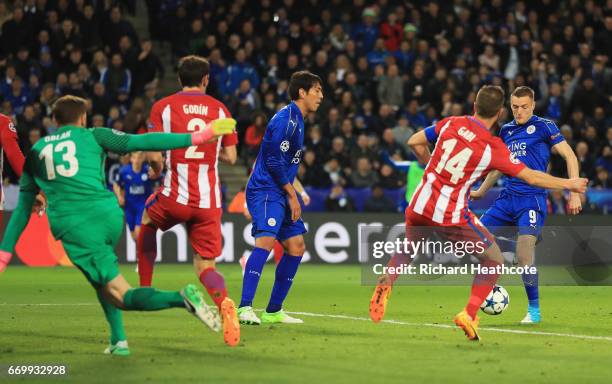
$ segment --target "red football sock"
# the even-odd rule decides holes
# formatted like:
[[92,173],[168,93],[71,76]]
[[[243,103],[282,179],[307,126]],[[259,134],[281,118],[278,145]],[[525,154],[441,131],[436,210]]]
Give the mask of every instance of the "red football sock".
[[152,282],[153,272],[155,260],[157,256],[156,228],[148,225],[142,225],[140,231],[137,241],[137,248],[138,270],[140,281],[140,287],[150,287]]
[[275,241],[273,251],[274,249],[274,260],[276,265],[278,265],[283,255],[284,251],[284,249],[282,245],[279,241]]
[[[479,308],[493,288],[498,279],[499,275],[498,273],[494,273],[490,274],[477,274],[474,278],[471,290],[471,294],[467,305],[465,309],[470,316],[474,319]],[[487,260],[481,263],[481,267],[495,267],[500,264],[491,260]]]
[[200,281],[207,291],[214,302],[220,310],[222,301],[227,297],[227,292],[224,279],[222,275],[214,268],[210,267],[205,269],[199,276]]
[[[403,265],[409,265],[414,259],[407,255],[403,254],[394,254],[388,262],[387,267],[400,267]],[[402,274],[396,273],[388,273],[387,277],[388,276],[390,280],[392,286],[396,280]]]

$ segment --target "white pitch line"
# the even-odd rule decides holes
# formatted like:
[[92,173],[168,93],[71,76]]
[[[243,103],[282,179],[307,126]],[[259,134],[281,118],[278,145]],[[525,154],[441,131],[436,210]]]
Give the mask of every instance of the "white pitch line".
[[[485,327],[481,327],[480,330],[502,333],[559,337],[592,340],[607,341],[612,342],[612,336],[598,336],[564,333],[536,331],[497,328]],[[316,313],[287,311],[288,314],[311,317],[316,317],[370,322],[370,318],[346,315],[324,314]],[[424,323],[418,323],[406,322],[398,320],[393,320],[382,320],[381,323],[392,324],[413,327],[424,327],[452,329],[456,327],[448,324]],[[0,303],[0,306],[94,306],[99,305],[96,303],[33,303],[29,304],[19,303]],[[256,311],[263,311],[263,309],[256,309]]]
[[[495,332],[533,335],[548,336],[572,338],[607,341],[612,342],[612,337],[608,336],[597,336],[576,334],[549,332],[533,331],[484,327],[480,327],[480,330]],[[369,318],[343,315],[322,314],[303,312],[286,312],[290,314],[313,317],[318,317],[342,319],[358,321],[371,321]],[[424,323],[413,323],[396,320],[382,320],[381,323],[385,323],[415,327],[450,328],[455,328],[455,326],[446,324]]]

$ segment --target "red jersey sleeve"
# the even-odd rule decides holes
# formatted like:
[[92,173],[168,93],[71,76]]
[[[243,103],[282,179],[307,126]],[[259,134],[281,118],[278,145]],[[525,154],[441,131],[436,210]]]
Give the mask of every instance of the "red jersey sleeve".
[[0,134],[1,136],[0,141],[3,149],[12,168],[19,177],[21,177],[24,163],[25,160],[18,143],[18,137],[15,126],[11,119],[8,116],[0,115]]
[[[237,145],[238,141],[238,137],[236,132],[234,132],[234,133],[226,135],[223,136],[222,141],[222,147],[234,146]],[[225,105],[221,104],[221,109],[222,109],[225,116],[223,117],[229,118],[231,117],[231,113],[229,111],[225,106]]]
[[491,158],[492,156],[491,164],[491,168],[498,170],[507,175],[512,177],[516,177],[516,175],[526,167],[520,160],[516,159],[499,137],[493,137],[490,144],[492,149]]
[[162,114],[161,107],[161,103],[157,102],[153,106],[150,113],[149,120],[147,124],[147,132],[163,132]]

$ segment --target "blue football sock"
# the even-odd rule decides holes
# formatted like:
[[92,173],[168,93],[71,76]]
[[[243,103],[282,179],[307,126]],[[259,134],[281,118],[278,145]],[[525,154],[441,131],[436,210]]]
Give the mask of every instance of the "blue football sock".
[[266,309],[266,312],[271,313],[277,312],[282,309],[282,305],[288,293],[301,261],[302,256],[293,256],[285,253],[283,256],[276,269],[275,277],[275,281],[269,303]]
[[538,274],[536,270],[536,274],[531,274],[523,273],[522,278],[529,303],[529,307],[535,308],[539,308],[539,297],[538,278]]
[[261,275],[265,263],[269,255],[270,251],[260,248],[254,248],[250,256],[247,261],[243,278],[243,285],[241,301],[239,307],[252,306],[253,299],[255,295]]

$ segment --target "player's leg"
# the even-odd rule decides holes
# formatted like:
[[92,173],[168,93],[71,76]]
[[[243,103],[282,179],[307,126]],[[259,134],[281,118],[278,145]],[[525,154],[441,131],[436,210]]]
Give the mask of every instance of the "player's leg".
[[122,275],[119,274],[103,286],[101,292],[104,298],[118,308],[129,311],[156,311],[174,308],[185,308],[188,312],[192,314],[214,331],[219,331],[221,328],[220,320],[217,314],[212,311],[206,304],[201,293],[193,284],[189,284],[179,291],[169,291],[148,287],[132,288]]
[[[518,261],[518,265],[522,267],[535,267],[535,247],[545,220],[546,212],[541,208],[546,206],[546,202],[544,196],[534,196],[515,201],[516,206],[522,208],[518,212],[519,235],[517,240],[516,255]],[[528,300],[528,309],[527,313],[520,324],[528,324],[539,323],[541,319],[539,300],[539,278],[537,268],[535,273],[523,273],[522,278]]]
[[274,236],[261,236],[255,238],[255,247],[248,258],[245,267],[245,272],[243,276],[243,280],[241,297],[241,301],[238,310],[240,324],[259,325],[261,321],[254,312],[252,305],[258,286],[264,266],[269,254],[273,247],[276,240]]
[[[392,290],[394,283],[400,275],[399,273],[387,273],[380,276],[370,300],[369,311],[370,317],[373,322],[378,323],[383,319]],[[406,239],[410,240],[419,239],[425,239],[429,238],[430,233],[422,228],[430,223],[425,223],[421,217],[408,210],[407,209],[406,214],[405,229]],[[402,253],[395,253],[390,259],[386,266],[395,268],[410,264],[419,255],[410,255]],[[387,269],[394,271],[396,269]]]
[[188,207],[178,204],[158,193],[155,193],[149,197],[145,205],[140,222],[140,231],[137,242],[138,271],[140,280],[140,286],[151,286],[155,261],[157,257],[157,243],[156,236],[158,228],[164,231],[180,222],[187,221]]
[[62,240],[63,246],[70,260],[84,275],[95,290],[111,332],[109,347],[103,353],[124,356],[129,355],[129,351],[121,311],[110,299],[104,296],[102,288],[107,278],[113,278],[119,274],[118,262],[113,254],[114,259],[107,259],[104,250],[112,250],[107,243],[104,233],[113,227],[112,223],[114,215],[116,223],[115,238],[121,233],[123,222],[122,215],[117,213],[110,214],[106,213],[108,219],[101,223],[93,231],[89,227],[86,231],[78,228],[69,231],[63,235]]
[[278,232],[283,222],[285,213],[285,204],[283,196],[272,198],[266,193],[262,194],[252,193],[248,189],[246,198],[248,209],[252,216],[252,227],[251,231],[252,235],[255,239],[255,247],[248,258],[246,263],[242,289],[241,300],[238,311],[240,322],[244,324],[260,324],[260,320],[255,314],[253,310],[252,305],[264,266],[270,253],[274,246]]
[[[539,323],[541,320],[539,301],[538,270],[533,274],[525,272],[521,275],[528,301],[528,311],[524,318],[522,319],[521,324],[528,324]],[[532,235],[519,235],[517,241],[516,252],[519,266],[524,267],[534,266],[534,262],[535,246],[538,239]]]
[[[286,239],[282,242],[286,250],[276,268],[275,275],[275,279],[269,302],[265,311],[262,315],[261,319],[263,323],[303,323],[302,320],[291,317],[282,310],[283,304],[289,292],[305,251],[304,237],[300,234]],[[294,232],[300,232],[300,229]]]
[[467,227],[455,227],[451,230],[457,231],[457,235],[465,241],[470,241],[484,248],[484,252],[475,255],[480,261],[480,266],[484,269],[484,273],[478,273],[474,277],[468,302],[464,310],[455,317],[455,323],[462,328],[469,340],[479,340],[478,328],[479,322],[477,313],[481,305],[493,288],[499,276],[495,269],[504,263],[500,248],[495,242],[494,238],[491,234],[470,211]]
[[282,257],[284,252],[284,248],[281,242],[279,241],[274,242],[273,253],[274,260],[276,265],[278,265]]
[[97,246],[94,260],[98,276],[96,282],[100,285],[103,296],[112,304],[121,309],[143,311],[154,311],[172,308],[185,308],[213,329],[218,328],[218,317],[213,314],[205,304],[200,291],[193,285],[188,285],[180,291],[164,291],[149,287],[132,288],[119,271],[117,257],[114,252],[115,247],[118,242],[122,229],[121,221],[114,222],[110,216],[105,222],[105,227],[100,230],[98,236],[104,236],[101,242],[95,242]]
[[156,238],[157,228],[150,219],[146,209],[143,213],[140,230],[136,241],[137,245],[137,258],[139,279],[141,287],[151,286],[155,260],[157,256],[157,245]]
[[515,216],[512,203],[512,197],[504,192],[495,200],[493,205],[480,217],[480,221],[495,237],[495,239],[502,252],[515,252],[516,244],[515,237],[516,233],[515,220]]
[[240,328],[237,315],[236,307],[232,299],[228,297],[224,276],[216,268],[215,259],[221,255],[222,249],[221,217],[222,209],[192,209],[192,219],[186,223],[191,243],[195,253],[193,259],[194,268],[197,276],[218,308],[222,320],[224,339],[227,344],[231,346],[238,345],[240,338]]

